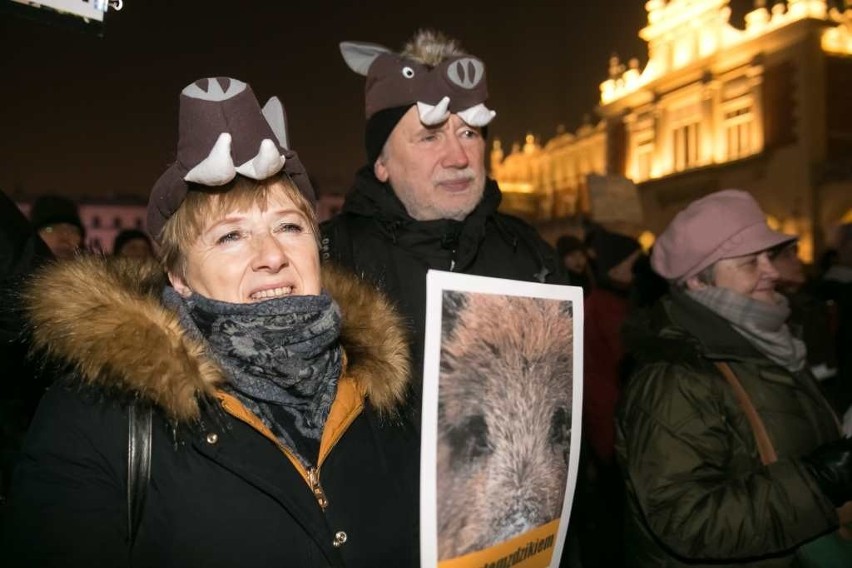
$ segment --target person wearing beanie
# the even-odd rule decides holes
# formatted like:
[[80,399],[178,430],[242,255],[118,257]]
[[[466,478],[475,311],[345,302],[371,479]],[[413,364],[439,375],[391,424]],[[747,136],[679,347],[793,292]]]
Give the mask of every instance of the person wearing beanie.
[[641,253],[641,247],[636,239],[598,227],[591,232],[587,240],[594,259],[595,286],[585,300],[584,349],[584,404],[583,417],[587,438],[596,457],[603,466],[613,466],[614,438],[615,440],[614,421],[615,409],[621,386],[620,363],[624,355],[620,331],[630,309],[629,294],[633,265]]
[[36,199],[30,211],[30,217],[32,225],[42,239],[48,246],[55,257],[59,259],[73,258],[82,248],[85,236],[85,229],[79,215],[76,203],[66,198],[58,196],[46,195]]
[[119,256],[133,258],[140,260],[151,258],[154,256],[154,249],[149,237],[145,232],[133,229],[126,229],[117,234],[113,244],[113,256]]
[[[679,212],[656,240],[650,261],[654,270],[670,282],[670,290],[640,322],[629,322],[625,330],[626,346],[636,360],[636,367],[625,388],[617,419],[616,453],[624,475],[627,496],[625,560],[629,566],[807,566],[828,546],[837,546],[835,529],[850,520],[842,507],[852,498],[852,441],[841,438],[838,421],[807,368],[804,344],[792,335],[786,324],[790,311],[783,296],[775,290],[778,275],[768,253],[795,238],[769,229],[764,213],[749,192],[726,189],[698,199]],[[849,558],[837,557],[841,565],[849,565]]]
[[314,191],[297,154],[289,147],[282,103],[274,97],[261,108],[250,86],[234,78],[218,77],[196,80],[181,91],[176,160],[153,185],[148,206],[148,231],[160,248],[160,265],[92,255],[45,267],[25,291],[28,321],[39,361],[64,373],[42,399],[13,479],[2,543],[4,566],[313,567],[418,566],[418,442],[400,415],[409,372],[402,319],[381,294],[344,270],[321,267]]
[[591,275],[591,269],[588,254],[585,246],[580,239],[572,235],[563,235],[556,242],[556,251],[557,255],[565,269],[572,285],[581,286],[584,290],[584,294],[588,294],[592,287],[593,279]]
[[[322,225],[324,258],[351,268],[388,294],[403,313],[412,331],[411,346],[415,371],[422,369],[425,311],[426,272],[431,269],[518,280],[554,283],[569,282],[553,249],[525,221],[497,212],[502,196],[497,183],[487,177],[485,167],[485,130],[497,113],[486,106],[488,95],[484,62],[462,50],[457,42],[433,31],[419,31],[411,39],[400,54],[372,43],[343,42],[340,50],[347,65],[358,74],[366,76],[365,96],[366,118],[365,143],[368,163],[358,171],[340,214]],[[422,381],[416,378],[408,403],[411,414],[419,424]]]

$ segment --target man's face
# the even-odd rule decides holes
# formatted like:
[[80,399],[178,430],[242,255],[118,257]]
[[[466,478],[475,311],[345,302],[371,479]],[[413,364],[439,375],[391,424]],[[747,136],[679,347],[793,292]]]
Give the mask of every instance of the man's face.
[[714,272],[714,286],[726,288],[744,296],[760,301],[773,304],[777,302],[777,296],[775,290],[775,284],[779,277],[777,270],[773,266],[767,251],[763,251],[755,254],[719,260],[716,264]]
[[411,217],[422,221],[442,219],[463,220],[478,204],[483,194],[485,183],[485,166],[484,161],[485,143],[479,128],[471,127],[455,114],[451,114],[447,121],[438,126],[425,126],[420,121],[417,108],[412,106],[391,133],[380,156],[374,166],[375,175],[380,181],[389,183]]

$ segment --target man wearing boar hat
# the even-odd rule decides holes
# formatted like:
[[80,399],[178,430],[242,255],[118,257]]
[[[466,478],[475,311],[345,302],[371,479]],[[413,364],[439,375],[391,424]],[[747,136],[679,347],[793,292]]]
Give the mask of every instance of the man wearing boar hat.
[[[502,197],[497,183],[487,177],[485,169],[485,130],[496,114],[485,105],[488,97],[484,62],[462,51],[456,42],[432,31],[419,31],[399,54],[373,43],[342,42],[341,55],[352,70],[365,77],[367,163],[357,173],[340,215],[322,226],[324,258],[349,266],[387,292],[410,322],[414,369],[422,368],[425,310],[426,272],[432,269],[527,281],[568,283],[554,252],[523,220],[497,212]],[[419,419],[421,381],[415,380],[409,403],[416,423]]]

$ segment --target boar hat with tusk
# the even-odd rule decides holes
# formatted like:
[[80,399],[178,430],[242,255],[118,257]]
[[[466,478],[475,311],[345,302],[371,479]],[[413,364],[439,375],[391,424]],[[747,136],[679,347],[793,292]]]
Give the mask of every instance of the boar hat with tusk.
[[176,160],[157,181],[152,190],[148,206],[148,230],[152,237],[159,242],[162,229],[165,223],[184,201],[191,184],[196,186],[219,187],[230,182],[238,175],[259,181],[272,177],[282,171],[289,176],[300,191],[311,203],[315,203],[315,195],[307,174],[296,153],[289,149],[284,108],[278,97],[273,97],[261,108],[250,86],[236,79],[218,77],[201,79],[190,84],[180,93],[179,132]]
[[339,45],[346,64],[355,72],[366,77],[365,96],[367,125],[366,132],[366,143],[368,159],[371,164],[375,162],[392,130],[412,105],[416,104],[421,122],[428,126],[440,125],[452,114],[456,114],[470,126],[486,127],[497,114],[485,106],[488,94],[483,61],[459,51],[453,42],[434,32],[420,31],[401,54],[375,44],[356,42],[344,42]]

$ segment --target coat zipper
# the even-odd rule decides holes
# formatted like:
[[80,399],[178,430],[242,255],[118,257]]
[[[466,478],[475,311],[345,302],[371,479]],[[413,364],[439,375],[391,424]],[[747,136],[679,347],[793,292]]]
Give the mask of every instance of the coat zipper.
[[308,480],[312,491],[319,505],[324,512],[328,506],[328,500],[322,487],[320,481],[319,468],[310,467],[307,472],[308,474]]
[[[323,513],[329,505],[328,499],[322,486],[320,480],[320,471],[322,464],[321,461],[317,467],[309,467],[306,471],[308,484]],[[348,427],[361,412],[356,412],[351,414],[339,429],[340,433],[333,438],[329,444],[330,448],[334,447]],[[265,436],[276,444],[279,448],[297,469],[299,469],[298,461],[282,443],[273,437]],[[252,427],[257,428],[249,420],[232,412],[225,405],[225,410],[231,415]]]
[[[324,512],[328,505],[328,500],[320,481],[320,469],[322,464],[321,463],[316,467],[310,467],[307,471],[309,484],[314,495],[319,505]],[[332,440],[330,446],[333,448],[343,433],[357,416],[360,412],[352,415],[340,429],[341,433]]]

